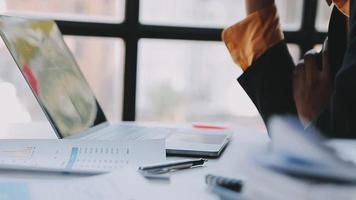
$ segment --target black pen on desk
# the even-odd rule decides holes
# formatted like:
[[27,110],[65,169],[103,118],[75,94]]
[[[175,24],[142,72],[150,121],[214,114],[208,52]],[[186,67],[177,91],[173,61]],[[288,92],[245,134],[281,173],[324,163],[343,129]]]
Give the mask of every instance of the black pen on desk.
[[195,167],[199,166],[203,166],[206,161],[208,161],[207,159],[199,158],[201,159],[196,159],[182,160],[169,162],[152,165],[139,167],[139,170],[144,171],[165,170],[163,171],[168,172],[172,170],[177,170],[182,169]]
[[219,176],[208,174],[207,176],[206,174],[205,180],[206,184],[210,185],[211,186],[219,186],[236,192],[240,192],[242,190],[243,186],[243,181],[239,179],[230,178]]
[[241,193],[228,189],[218,185],[214,186],[212,186],[211,191],[216,194],[221,198],[219,199],[230,200],[245,200],[245,199],[241,194]]

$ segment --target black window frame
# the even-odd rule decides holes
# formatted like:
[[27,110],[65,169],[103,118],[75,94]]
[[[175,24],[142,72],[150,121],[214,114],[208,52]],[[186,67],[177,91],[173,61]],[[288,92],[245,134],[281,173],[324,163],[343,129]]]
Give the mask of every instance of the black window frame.
[[[137,67],[138,53],[138,44],[139,40],[144,38],[157,39],[170,39],[187,40],[210,41],[221,41],[221,35],[222,29],[218,28],[201,28],[147,25],[139,23],[139,16],[140,0],[126,0],[125,7],[125,20],[121,23],[86,22],[56,20],[61,31],[64,35],[83,36],[108,37],[119,38],[123,39],[125,46],[124,86],[123,105],[122,121],[135,121],[136,111]],[[321,44],[326,36],[326,32],[318,32],[315,26],[318,3],[318,0],[303,0],[303,11],[301,26],[299,30],[295,31],[284,31],[286,43],[295,44],[299,46],[302,55],[317,44]]]

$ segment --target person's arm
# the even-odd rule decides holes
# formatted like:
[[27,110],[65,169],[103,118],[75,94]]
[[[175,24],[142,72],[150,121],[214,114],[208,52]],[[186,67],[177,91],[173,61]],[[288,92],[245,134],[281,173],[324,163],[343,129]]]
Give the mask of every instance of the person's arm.
[[342,66],[335,78],[334,89],[329,103],[325,110],[316,118],[312,124],[323,132],[326,136],[336,138],[356,138],[356,68],[356,2],[351,0],[350,11],[350,17],[349,24],[350,30],[349,35],[348,46],[346,50]]
[[266,124],[272,115],[285,114],[296,115],[296,108],[293,100],[292,87],[292,77],[294,64],[286,45],[283,34],[280,28],[279,19],[276,8],[273,1],[255,0],[246,0],[246,7],[248,15],[246,19],[226,29],[223,33],[223,39],[227,46],[233,59],[244,71],[244,72],[238,80],[240,84],[256,106]]
[[280,28],[279,19],[276,8],[274,4],[274,0],[246,0],[246,9],[247,17],[243,20],[224,30],[222,34],[222,38],[230,52],[231,55],[236,64],[240,66],[244,70],[245,70],[264,53],[273,46],[282,41],[284,38],[283,34]]
[[272,47],[259,58],[238,78],[238,81],[255,105],[267,125],[270,118],[275,115],[288,115],[297,116],[297,112],[293,96],[292,82],[293,72],[295,66],[287,47],[286,43],[282,41]]
[[324,42],[323,48],[321,53],[319,53],[313,49],[309,51],[304,55],[303,59],[299,62],[295,68],[293,78],[293,89],[294,99],[296,106],[298,114],[300,120],[305,127],[309,126],[311,122],[315,119],[326,106],[330,99],[332,89],[332,85],[329,47],[327,38]]

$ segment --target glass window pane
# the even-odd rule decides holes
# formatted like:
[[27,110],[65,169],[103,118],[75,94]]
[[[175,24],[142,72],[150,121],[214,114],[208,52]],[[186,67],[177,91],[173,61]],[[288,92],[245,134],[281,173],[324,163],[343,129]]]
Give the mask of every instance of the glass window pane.
[[318,3],[317,15],[316,22],[316,28],[318,31],[322,31],[326,32],[328,29],[329,20],[331,15],[332,7],[329,7],[325,1],[326,0],[319,0]]
[[[143,39],[139,43],[137,106],[137,120],[141,121],[196,122],[227,123],[244,125],[257,128],[264,130],[264,126],[257,110],[249,98],[236,80],[242,73],[241,69],[233,63],[231,58],[225,46],[220,42],[212,42],[173,40]],[[299,59],[300,52],[298,45],[288,45],[291,51],[296,60]]]
[[110,122],[116,122],[121,121],[123,96],[123,77],[124,55],[124,43],[122,39],[105,38],[91,37],[69,36],[65,36],[65,40],[75,57],[84,75],[88,81],[94,93],[98,99],[98,101]]
[[137,103],[137,120],[145,121],[206,122],[216,122],[233,123],[237,122],[252,126],[264,127],[256,109],[246,94],[235,79],[242,73],[241,69],[233,63],[224,45],[219,42],[209,42],[145,39],[140,41],[139,46],[139,57]]
[[124,20],[125,0],[63,0],[59,1],[43,0],[2,0],[0,3],[0,12],[7,15],[13,15],[30,16],[50,18],[75,21],[89,21],[112,22],[121,22]]
[[[141,13],[140,18],[140,22],[147,24],[169,25],[176,26],[209,27],[225,27],[233,24],[245,17],[245,5],[244,0],[141,0],[140,9]],[[302,7],[303,1],[297,0],[276,0],[281,18],[282,28],[289,30],[295,30],[299,28],[301,23]]]

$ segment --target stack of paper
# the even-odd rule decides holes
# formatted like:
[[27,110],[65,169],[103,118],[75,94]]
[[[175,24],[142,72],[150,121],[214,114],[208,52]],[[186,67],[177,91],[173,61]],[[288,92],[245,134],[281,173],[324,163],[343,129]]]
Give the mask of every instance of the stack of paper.
[[[143,140],[132,142],[121,143],[116,141],[72,140],[0,140],[0,186],[0,199],[23,200],[60,200],[64,199],[91,200],[104,199],[108,200],[129,199],[123,191],[123,186],[127,185],[127,180],[134,179],[138,176],[137,165],[145,165],[165,161],[166,156],[164,140]],[[40,173],[33,173],[27,170],[33,170]],[[51,173],[53,172],[66,172],[64,173]],[[115,171],[103,174],[101,173]],[[67,173],[76,173],[70,175]]]
[[256,164],[256,168],[252,169],[244,191],[245,194],[251,199],[271,199],[276,200],[281,199],[286,199],[291,200],[296,199],[300,200],[305,199],[311,200],[344,199],[353,199],[356,195],[356,167],[353,163],[345,161],[336,151],[325,144],[326,140],[316,131],[303,131],[293,124],[293,120],[288,119],[277,118],[271,121],[270,127],[272,140],[270,148],[266,151],[257,153],[252,161]]
[[145,140],[126,143],[120,143],[116,141],[73,140],[0,140],[0,169],[30,170],[59,172],[82,173],[100,173],[112,171],[128,165],[138,165],[155,163],[165,161],[165,144],[164,140]]
[[65,177],[59,178],[59,177],[48,179],[0,179],[0,199],[19,200],[49,200],[47,199],[56,200],[70,199],[83,200],[95,200],[99,199],[112,200],[120,200],[122,195],[122,191],[120,191],[120,186],[116,183],[123,180],[115,180],[115,175],[111,174],[77,177],[70,176],[66,178]]

